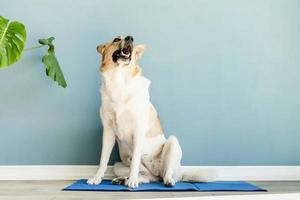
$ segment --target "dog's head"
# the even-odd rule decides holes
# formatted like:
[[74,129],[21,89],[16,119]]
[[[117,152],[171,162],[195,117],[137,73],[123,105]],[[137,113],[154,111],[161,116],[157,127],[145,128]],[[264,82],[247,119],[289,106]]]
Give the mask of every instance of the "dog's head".
[[137,63],[144,51],[145,47],[145,45],[134,45],[133,42],[134,40],[132,36],[128,36],[124,38],[120,37],[115,38],[112,42],[97,46],[97,50],[102,56],[101,71],[103,72],[116,67],[121,66],[125,67]]

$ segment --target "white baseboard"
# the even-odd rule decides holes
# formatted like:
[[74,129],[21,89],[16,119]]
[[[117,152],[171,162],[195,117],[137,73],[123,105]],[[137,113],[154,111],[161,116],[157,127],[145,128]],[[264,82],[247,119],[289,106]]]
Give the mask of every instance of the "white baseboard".
[[[19,165],[15,166],[0,166],[0,180],[73,180],[90,177],[95,174],[98,166],[90,165]],[[262,180],[273,181],[293,181],[300,180],[300,166],[183,166],[184,170],[187,169],[197,168],[202,169],[214,169],[218,174],[217,180],[249,180],[258,181]],[[105,178],[113,178],[114,174],[110,165],[105,174]]]

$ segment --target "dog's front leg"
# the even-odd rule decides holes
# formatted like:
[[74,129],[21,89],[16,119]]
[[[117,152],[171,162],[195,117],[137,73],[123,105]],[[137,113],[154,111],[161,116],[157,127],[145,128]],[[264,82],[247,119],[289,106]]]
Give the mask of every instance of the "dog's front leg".
[[102,145],[102,149],[101,153],[100,164],[97,172],[95,176],[91,178],[88,179],[87,183],[90,184],[100,184],[107,168],[108,161],[115,143],[115,135],[112,131],[108,130],[104,127]]
[[144,138],[144,133],[143,129],[138,129],[133,136],[133,150],[132,159],[130,167],[130,171],[129,178],[127,181],[126,185],[131,188],[139,187],[138,186],[139,182],[138,181],[139,168],[141,161],[141,155],[143,146]]

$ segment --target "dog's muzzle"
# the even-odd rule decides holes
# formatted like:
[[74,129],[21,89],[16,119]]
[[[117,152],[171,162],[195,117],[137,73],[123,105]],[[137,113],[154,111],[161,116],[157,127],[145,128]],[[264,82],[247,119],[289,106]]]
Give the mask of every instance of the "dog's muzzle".
[[118,62],[119,60],[130,63],[133,47],[133,37],[131,36],[127,36],[120,44],[119,49],[115,51],[112,55],[112,58],[114,62]]

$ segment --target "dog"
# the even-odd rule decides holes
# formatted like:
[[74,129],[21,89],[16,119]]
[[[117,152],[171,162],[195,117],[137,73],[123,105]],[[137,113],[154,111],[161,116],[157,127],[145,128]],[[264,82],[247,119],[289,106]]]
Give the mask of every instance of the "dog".
[[102,78],[102,83],[100,91],[102,100],[100,111],[103,127],[103,142],[99,167],[96,175],[87,180],[87,184],[99,184],[104,176],[111,152],[116,141],[118,145],[121,161],[114,164],[113,170],[117,178],[112,180],[114,184],[123,184],[131,188],[136,188],[141,183],[163,180],[164,184],[169,187],[174,186],[177,181],[188,181],[205,182],[213,179],[213,174],[204,170],[190,170],[182,171],[181,166],[182,151],[176,136],[170,136],[166,139],[164,135],[160,120],[157,112],[150,100],[149,91],[150,81],[142,75],[141,68],[138,63],[145,49],[145,45],[133,45],[134,40],[132,36],[128,36],[124,38],[120,37],[115,38],[112,42],[97,46],[97,50],[102,56],[102,61],[100,67],[100,71]]

